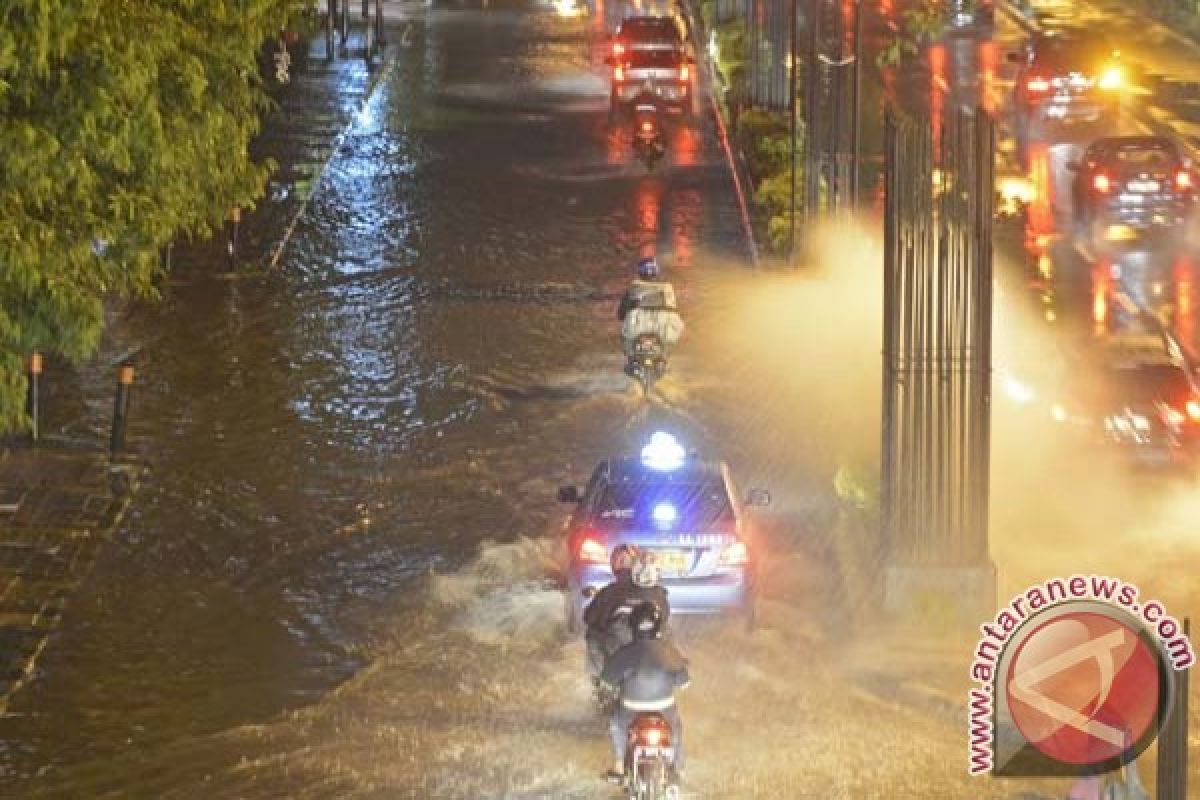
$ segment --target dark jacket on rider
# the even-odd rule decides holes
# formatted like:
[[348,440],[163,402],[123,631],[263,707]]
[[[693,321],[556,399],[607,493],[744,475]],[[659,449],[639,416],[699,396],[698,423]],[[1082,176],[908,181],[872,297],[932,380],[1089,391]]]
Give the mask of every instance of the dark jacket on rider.
[[675,691],[686,687],[690,681],[686,659],[671,642],[661,639],[639,639],[621,648],[608,659],[600,678],[602,683],[618,691],[622,707],[633,710],[658,711],[673,705]]
[[[664,626],[669,615],[669,604],[666,590],[663,586],[641,587],[633,583],[630,570],[619,570],[614,581],[598,591],[584,611],[583,620],[587,627],[588,637],[605,637],[618,633],[613,627],[618,618],[617,612],[627,606],[629,611],[640,602],[653,602],[662,611]],[[623,644],[632,638],[631,632],[621,631],[624,636]]]

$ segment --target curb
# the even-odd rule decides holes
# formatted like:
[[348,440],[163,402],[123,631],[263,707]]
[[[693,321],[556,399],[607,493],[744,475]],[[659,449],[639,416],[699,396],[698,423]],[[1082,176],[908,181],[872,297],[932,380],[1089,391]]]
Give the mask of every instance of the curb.
[[708,54],[707,47],[696,39],[705,26],[693,6],[692,0],[680,0],[679,5],[687,15],[689,32],[698,59],[702,59],[708,68],[710,85],[709,100],[716,123],[717,135],[724,153],[734,187],[752,266],[756,269],[761,267],[760,251],[754,232],[753,223],[744,186],[754,191],[753,183],[729,137],[729,120],[725,119],[724,108],[717,98],[717,92],[724,83],[723,77]]

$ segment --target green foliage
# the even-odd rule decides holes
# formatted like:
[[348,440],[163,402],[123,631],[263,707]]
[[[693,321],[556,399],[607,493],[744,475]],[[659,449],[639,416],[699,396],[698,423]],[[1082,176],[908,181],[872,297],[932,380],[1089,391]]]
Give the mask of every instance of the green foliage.
[[[792,232],[791,207],[793,196],[793,176],[791,166],[790,118],[786,114],[753,109],[745,112],[739,117],[735,135],[739,149],[745,155],[751,175],[756,184],[754,204],[767,221],[767,241],[776,252],[785,251]],[[795,172],[797,213],[802,212],[804,179],[804,124],[798,120],[795,154]]]
[[81,360],[94,352],[103,331],[105,300],[154,296],[161,248],[178,237],[208,236],[233,206],[249,206],[260,194],[267,169],[250,161],[247,148],[267,101],[256,67],[258,48],[306,3],[279,0],[7,0],[0,32],[0,430],[10,430],[23,424],[23,356],[34,348]]
[[[914,7],[902,13],[902,29],[892,41],[881,50],[877,58],[877,64],[882,67],[897,66],[906,59],[917,55],[922,44],[935,40],[944,34],[949,24],[949,4],[942,0],[918,0]],[[966,7],[969,11],[973,4],[967,4]]]

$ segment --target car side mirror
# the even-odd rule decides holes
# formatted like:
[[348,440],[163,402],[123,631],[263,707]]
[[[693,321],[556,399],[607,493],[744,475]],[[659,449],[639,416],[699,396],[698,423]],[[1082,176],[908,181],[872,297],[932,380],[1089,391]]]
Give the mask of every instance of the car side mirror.
[[771,501],[771,496],[768,490],[757,488],[748,490],[745,505],[753,507],[765,507],[770,505]]
[[1081,163],[1077,161],[1071,161],[1066,164],[1066,170],[1073,172],[1079,172],[1081,169]]
[[581,496],[576,486],[565,486],[559,488],[557,495],[558,502],[569,504],[578,504],[581,500]]

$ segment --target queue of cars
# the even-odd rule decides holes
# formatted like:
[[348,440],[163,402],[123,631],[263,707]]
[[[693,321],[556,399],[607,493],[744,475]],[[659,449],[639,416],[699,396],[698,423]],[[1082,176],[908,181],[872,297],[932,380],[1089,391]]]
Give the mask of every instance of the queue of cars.
[[1195,468],[1200,462],[1200,389],[1193,366],[1163,324],[1129,296],[1130,286],[1122,286],[1121,262],[1137,255],[1139,265],[1154,258],[1170,264],[1187,242],[1186,232],[1196,208],[1195,171],[1176,142],[1165,136],[1123,133],[1122,98],[1130,83],[1130,67],[1110,40],[1095,30],[1051,24],[1029,37],[1021,49],[1008,57],[1016,66],[1012,100],[1013,129],[1020,166],[1030,170],[1033,150],[1065,145],[1079,154],[1065,162],[1064,191],[1071,201],[1066,234],[1105,277],[1096,286],[1101,311],[1111,302],[1110,324],[1122,319],[1120,330],[1104,330],[1070,360],[1074,367],[1056,392],[1062,400],[1051,405],[1053,419],[1078,447],[1099,447],[1139,466]]

